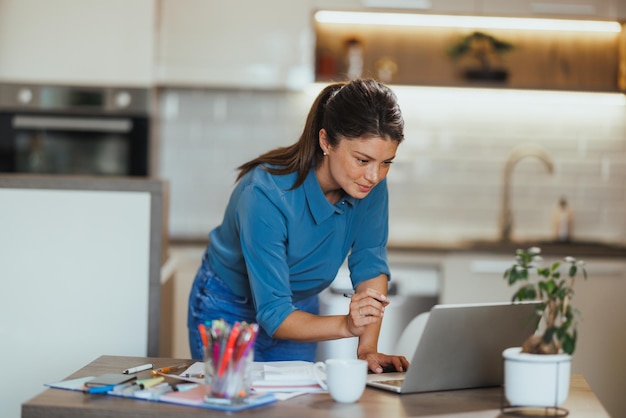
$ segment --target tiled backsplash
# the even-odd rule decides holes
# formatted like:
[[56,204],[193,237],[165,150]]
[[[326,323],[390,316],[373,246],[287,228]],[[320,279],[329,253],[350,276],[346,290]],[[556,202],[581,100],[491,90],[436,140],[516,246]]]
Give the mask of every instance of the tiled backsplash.
[[[574,212],[574,238],[581,240],[595,240],[626,243],[626,107],[623,96],[610,94],[608,104],[600,94],[479,89],[404,87],[395,87],[406,122],[405,137],[389,175],[390,199],[390,241],[403,244],[457,241],[461,239],[493,239],[498,237],[504,166],[508,155],[520,143],[540,144],[554,161],[554,173],[550,174],[537,158],[524,158],[514,168],[511,184],[511,202],[514,217],[513,238],[552,238],[551,216],[560,196],[565,196]],[[155,174],[170,181],[170,232],[173,239],[205,239],[209,230],[219,223],[234,183],[237,166],[267,149],[293,143],[299,136],[308,110],[321,85],[315,85],[305,92],[166,88],[159,93],[159,165]]]

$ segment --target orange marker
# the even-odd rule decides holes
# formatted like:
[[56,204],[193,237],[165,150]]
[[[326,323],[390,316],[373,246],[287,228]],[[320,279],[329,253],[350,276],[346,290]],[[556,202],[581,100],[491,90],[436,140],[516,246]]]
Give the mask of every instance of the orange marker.
[[167,374],[178,370],[183,369],[190,367],[192,363],[181,363],[181,364],[169,366],[150,371],[153,375],[162,374]]
[[199,323],[201,324],[198,324],[198,329],[200,333],[204,347],[207,347],[208,345],[208,337],[206,333],[206,328],[204,324],[203,323]]
[[227,365],[231,358],[234,350],[234,346],[240,331],[241,324],[238,322],[236,322],[231,331],[224,354],[220,362],[219,370],[218,372],[218,376],[222,377],[226,369]]

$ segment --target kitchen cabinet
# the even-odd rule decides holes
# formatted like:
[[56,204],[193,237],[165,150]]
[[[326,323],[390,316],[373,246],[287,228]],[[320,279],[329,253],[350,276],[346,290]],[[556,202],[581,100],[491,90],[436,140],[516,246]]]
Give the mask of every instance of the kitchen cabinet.
[[615,2],[615,10],[616,16],[619,21],[625,21],[626,19],[626,2],[625,2],[621,0],[614,0]]
[[[524,89],[542,89],[614,92],[622,89],[620,71],[624,72],[624,64],[618,51],[624,36],[614,32],[551,31],[516,29],[493,29],[450,27],[416,27],[412,26],[340,24],[316,21],[316,80],[324,82],[353,77],[350,71],[350,58],[358,49],[363,68],[359,74],[395,84],[464,87],[500,87]],[[620,0],[557,0],[548,2],[527,0],[484,0],[477,2],[439,2],[435,0],[398,0],[391,3],[377,0],[346,1],[334,6],[318,0],[315,5],[321,9],[378,12],[396,11],[406,15],[472,15],[496,17],[615,20],[625,7]],[[449,52],[475,31],[482,32],[498,41],[511,44],[512,48],[504,52],[498,52],[483,39],[470,42],[470,52],[453,58]]]
[[350,10],[373,11],[377,9],[394,10],[413,12],[463,14],[476,14],[479,10],[478,5],[481,0],[313,0],[313,7],[317,10]]
[[492,302],[505,302],[510,301],[513,291],[502,277],[505,270],[514,263],[514,255],[499,255],[487,253],[456,253],[452,252],[446,257],[443,264],[443,268],[440,298],[441,303],[469,303]]
[[622,0],[482,0],[481,5],[481,10],[484,15],[530,17],[553,18],[590,19],[616,19],[616,4]]
[[617,12],[623,0],[343,0],[339,1],[327,0],[314,0],[314,6],[318,9],[375,11],[376,9],[388,11],[441,14],[456,14],[498,16],[536,17],[560,18],[603,19],[615,19],[619,16]]
[[[582,373],[596,392],[600,400],[612,416],[616,416],[626,409],[626,400],[622,397],[622,389],[626,384],[626,375],[621,371],[626,370],[626,359],[623,355],[623,348],[626,343],[626,306],[623,302],[623,297],[626,293],[626,262],[621,258],[583,257],[578,256],[587,263],[588,280],[578,280],[575,286],[574,305],[582,314],[578,324],[578,339],[577,348],[573,358],[573,373]],[[442,303],[460,303],[505,302],[510,301],[514,290],[503,278],[504,271],[514,263],[514,253],[509,256],[484,252],[450,252],[443,261],[442,280],[440,299]],[[546,257],[543,264],[547,265],[559,259]]]
[[226,0],[161,0],[159,13],[158,48],[156,58],[156,82],[160,84],[273,89],[299,89],[313,81],[313,42],[312,19],[308,3],[286,0],[269,0],[262,2],[251,0],[241,0],[236,3]]
[[[593,33],[570,31],[536,31],[505,29],[477,29],[376,25],[337,24],[316,22],[316,79],[323,82],[347,78],[349,73],[349,52],[354,50],[355,43],[360,47],[362,66],[362,75],[376,78],[392,84],[411,85],[466,87],[482,87],[595,91],[618,91],[618,72],[620,68],[618,49],[620,34],[611,32]],[[468,53],[453,59],[448,52],[476,30],[512,45],[512,49],[498,54],[488,49],[486,56],[486,65],[481,65],[480,54],[481,48],[477,46]]]
[[152,73],[155,6],[154,0],[59,0],[52,2],[45,0],[2,0],[0,4],[0,80],[6,82],[25,82],[50,84],[97,85],[148,87],[151,83]]
[[16,378],[2,382],[0,394],[0,416],[4,418],[19,418],[20,404],[44,390],[43,384],[60,380],[66,373],[105,353],[116,355],[155,357],[159,355],[160,279],[164,202],[164,183],[158,180],[142,179],[79,177],[54,177],[19,175],[0,175],[0,254],[2,301],[0,305],[0,337],[2,341],[3,373]]

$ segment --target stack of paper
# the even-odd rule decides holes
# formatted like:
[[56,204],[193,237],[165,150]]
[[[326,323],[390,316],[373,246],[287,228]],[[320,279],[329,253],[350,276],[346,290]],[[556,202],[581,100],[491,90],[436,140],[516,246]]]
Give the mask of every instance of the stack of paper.
[[324,391],[319,384],[319,380],[325,380],[325,376],[324,372],[320,370],[316,370],[314,363],[303,361],[285,361],[281,362],[254,362],[252,368],[252,386],[255,391],[260,392],[302,392],[311,393]]

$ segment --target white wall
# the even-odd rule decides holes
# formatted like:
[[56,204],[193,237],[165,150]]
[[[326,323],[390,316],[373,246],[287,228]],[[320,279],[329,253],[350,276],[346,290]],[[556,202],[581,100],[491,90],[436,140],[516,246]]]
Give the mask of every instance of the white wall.
[[[395,87],[406,122],[406,138],[389,173],[390,203],[390,243],[454,241],[461,239],[488,239],[497,237],[504,165],[509,152],[518,144],[532,142],[543,146],[554,161],[555,169],[551,176],[536,159],[521,160],[513,172],[511,199],[515,224],[513,238],[544,238],[551,233],[551,216],[560,196],[565,195],[575,213],[574,235],[576,239],[626,242],[626,192],[626,109],[623,95],[580,94],[502,89]],[[212,89],[165,89],[160,93],[159,114],[160,155],[156,172],[171,182],[170,231],[173,238],[206,238],[208,231],[219,223],[234,183],[236,166],[271,148],[296,142],[309,108],[321,86],[316,85],[302,93]],[[606,98],[617,103],[605,103]]]

